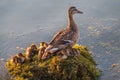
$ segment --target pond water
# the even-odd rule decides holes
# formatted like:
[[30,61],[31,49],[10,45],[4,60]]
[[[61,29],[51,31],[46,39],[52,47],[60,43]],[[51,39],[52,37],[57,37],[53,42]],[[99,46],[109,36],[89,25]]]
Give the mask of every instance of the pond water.
[[[78,43],[84,45],[86,45],[93,53],[93,55],[98,64],[98,69],[99,67],[102,71],[102,75],[99,80],[120,80],[120,44],[120,0],[68,0],[19,0],[0,0],[0,58],[4,58],[7,59],[18,52],[24,52],[24,50],[32,43],[39,45],[40,42],[45,41],[50,41],[50,40],[55,33],[61,29],[66,27],[67,25],[67,9],[71,6],[75,6],[80,10],[84,12],[84,14],[80,15],[75,15],[74,18],[79,27],[80,33],[80,38]],[[25,48],[23,49],[17,49],[18,47],[23,48]]]

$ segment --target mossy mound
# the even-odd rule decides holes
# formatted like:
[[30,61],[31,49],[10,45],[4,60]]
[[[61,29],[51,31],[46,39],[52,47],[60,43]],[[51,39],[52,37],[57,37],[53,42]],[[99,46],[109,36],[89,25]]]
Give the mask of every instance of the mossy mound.
[[80,51],[80,55],[76,56],[71,56],[66,59],[63,59],[59,56],[54,56],[44,61],[41,61],[37,60],[37,56],[36,54],[31,62],[25,61],[24,63],[20,64],[21,63],[15,64],[11,64],[9,60],[7,63],[7,66],[11,76],[11,80],[97,80],[97,79],[100,74],[100,72],[96,67],[95,61],[94,61],[90,52],[85,46],[76,45],[72,48],[78,49]]

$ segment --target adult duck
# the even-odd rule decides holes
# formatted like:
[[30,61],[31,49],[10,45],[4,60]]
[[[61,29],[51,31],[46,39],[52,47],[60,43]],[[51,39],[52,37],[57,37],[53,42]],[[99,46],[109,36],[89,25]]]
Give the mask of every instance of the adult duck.
[[47,48],[44,50],[47,52],[51,52],[52,53],[57,51],[60,50],[67,48],[69,46],[74,46],[72,45],[76,44],[77,40],[78,42],[79,35],[79,31],[77,26],[73,18],[73,15],[79,13],[83,14],[83,12],[78,10],[76,7],[73,6],[69,8],[68,11],[68,24],[67,28],[60,31],[56,34],[54,35],[52,39],[49,43]]

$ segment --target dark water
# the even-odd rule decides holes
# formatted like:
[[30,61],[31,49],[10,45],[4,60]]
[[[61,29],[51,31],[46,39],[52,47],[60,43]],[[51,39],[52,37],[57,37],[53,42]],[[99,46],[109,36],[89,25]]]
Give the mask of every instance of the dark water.
[[[75,20],[79,27],[80,33],[81,36],[79,40],[79,44],[86,45],[93,53],[94,57],[98,64],[98,66],[102,71],[102,75],[100,79],[101,80],[120,80],[120,28],[120,0],[68,0],[19,0],[0,0],[0,58],[4,58],[7,59],[17,52],[24,52],[24,50],[16,49],[16,47],[20,47],[25,48],[31,44],[32,43],[36,43],[38,46],[41,41],[49,41],[56,32],[61,29],[67,26],[67,15],[66,15],[68,7],[75,5],[79,10],[83,11],[85,13],[82,15],[76,15],[74,16]],[[116,64],[118,66],[113,67],[112,68],[112,64]]]

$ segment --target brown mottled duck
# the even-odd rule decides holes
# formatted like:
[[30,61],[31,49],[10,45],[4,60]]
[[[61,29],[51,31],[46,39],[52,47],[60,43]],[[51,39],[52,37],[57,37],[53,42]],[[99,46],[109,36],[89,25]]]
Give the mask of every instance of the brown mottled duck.
[[60,31],[56,34],[54,35],[52,39],[49,43],[47,48],[44,50],[47,52],[51,52],[52,53],[57,51],[60,50],[67,48],[68,46],[72,46],[71,47],[75,44],[76,44],[77,40],[78,42],[79,35],[79,31],[77,26],[73,18],[73,15],[78,13],[83,14],[83,12],[78,10],[76,7],[73,6],[69,8],[68,11],[68,24],[67,28]]

